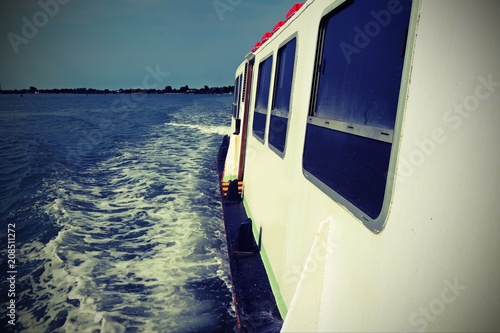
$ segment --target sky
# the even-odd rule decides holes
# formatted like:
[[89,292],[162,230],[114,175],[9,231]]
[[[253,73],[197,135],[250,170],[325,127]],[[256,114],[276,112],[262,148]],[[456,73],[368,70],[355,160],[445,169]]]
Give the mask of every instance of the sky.
[[191,88],[196,88],[233,85],[235,68],[243,61],[245,56],[266,31],[271,31],[276,22],[284,19],[287,11],[297,1],[291,0],[34,0],[1,0],[0,5],[0,83],[2,89],[23,89],[33,86],[39,89],[82,88],[106,89],[147,88],[163,89],[166,85],[175,88],[187,85]]

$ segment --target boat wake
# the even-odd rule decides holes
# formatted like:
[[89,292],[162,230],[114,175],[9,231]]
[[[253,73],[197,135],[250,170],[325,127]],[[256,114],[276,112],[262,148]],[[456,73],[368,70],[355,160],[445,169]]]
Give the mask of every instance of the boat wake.
[[[176,135],[172,127],[157,126],[150,134],[147,142],[138,144],[131,143],[117,150],[114,156],[91,168],[69,177],[46,179],[41,189],[46,199],[41,211],[60,229],[57,236],[45,244],[39,241],[28,243],[20,249],[21,266],[32,268],[35,273],[23,278],[19,319],[21,327],[34,331],[89,331],[112,332],[139,331],[200,331],[220,330],[220,314],[214,314],[214,309],[232,308],[231,286],[229,277],[221,215],[214,167],[203,162],[208,150],[216,146],[212,141]],[[219,127],[178,125],[212,133],[223,130]],[[192,146],[184,139],[196,141],[196,149],[185,148]],[[234,315],[231,310],[223,315],[230,317]]]
[[188,124],[170,122],[165,124],[165,125],[169,126],[187,128],[197,130],[204,134],[212,134],[225,135],[230,133],[231,128],[228,126],[210,126],[206,125]]

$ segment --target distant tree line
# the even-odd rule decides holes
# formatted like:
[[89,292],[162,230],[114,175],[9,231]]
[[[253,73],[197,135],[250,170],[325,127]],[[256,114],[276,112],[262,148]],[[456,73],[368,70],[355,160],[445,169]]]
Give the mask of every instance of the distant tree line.
[[213,87],[208,87],[206,84],[202,89],[190,88],[187,84],[177,89],[167,86],[163,89],[144,89],[140,88],[122,89],[113,90],[105,89],[81,88],[46,89],[38,89],[32,86],[28,89],[0,90],[0,94],[118,94],[122,93],[131,94],[139,93],[144,94],[227,94],[233,92],[233,86]]

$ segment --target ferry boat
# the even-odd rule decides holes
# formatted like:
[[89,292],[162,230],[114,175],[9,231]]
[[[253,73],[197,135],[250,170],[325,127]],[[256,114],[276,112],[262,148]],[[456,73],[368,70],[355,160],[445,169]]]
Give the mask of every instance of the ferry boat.
[[500,157],[497,145],[500,141],[500,24],[497,15],[500,4],[496,1],[441,0],[312,0],[294,5],[273,28],[267,29],[236,70],[231,134],[225,137],[218,152],[218,167],[236,311],[240,332],[421,331],[500,331],[500,209]]

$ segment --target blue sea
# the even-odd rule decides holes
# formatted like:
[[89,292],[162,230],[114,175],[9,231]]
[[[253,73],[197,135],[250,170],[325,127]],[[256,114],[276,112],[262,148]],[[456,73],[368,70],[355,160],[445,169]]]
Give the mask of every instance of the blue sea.
[[235,332],[235,322],[224,229],[216,171],[216,153],[223,136],[230,131],[231,95],[133,95],[119,94],[97,95],[41,95],[0,95],[0,192],[1,298],[0,316],[7,332]]

